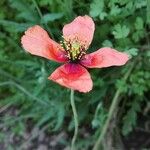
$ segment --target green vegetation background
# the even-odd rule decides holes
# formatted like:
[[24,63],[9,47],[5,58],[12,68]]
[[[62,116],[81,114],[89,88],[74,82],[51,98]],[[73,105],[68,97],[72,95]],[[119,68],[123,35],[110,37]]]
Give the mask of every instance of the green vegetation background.
[[[122,67],[112,67],[104,69],[89,69],[94,83],[94,87],[92,91],[86,94],[76,92],[75,97],[80,124],[80,129],[90,129],[91,133],[85,138],[79,136],[78,145],[79,149],[86,149],[92,145],[100,131],[108,113],[109,107],[117,89],[121,89],[120,102],[119,106],[116,110],[115,120],[117,120],[118,131],[121,135],[126,136],[135,128],[138,127],[139,116],[144,116],[148,122],[150,117],[148,113],[150,109],[149,95],[150,89],[150,0],[91,0],[36,0],[1,0],[0,3],[0,131],[0,143],[6,143],[8,136],[6,133],[13,134],[21,139],[29,126],[33,129],[38,128],[52,134],[57,134],[65,130],[69,136],[69,141],[62,140],[63,145],[68,145],[71,139],[73,128],[73,117],[70,105],[70,90],[60,86],[47,79],[48,76],[56,69],[59,64],[39,57],[32,56],[23,50],[20,43],[20,39],[24,32],[27,28],[36,24],[43,26],[56,41],[60,41],[61,39],[63,25],[72,21],[76,16],[88,14],[94,19],[96,25],[96,29],[92,45],[88,51],[91,52],[96,50],[101,47],[107,46],[112,47],[120,51],[125,51],[131,55],[131,59],[128,64]],[[27,141],[21,140],[17,146],[9,143],[7,149],[15,149]],[[132,66],[132,69],[127,80],[123,80],[124,76]],[[144,129],[144,121],[143,126]]]

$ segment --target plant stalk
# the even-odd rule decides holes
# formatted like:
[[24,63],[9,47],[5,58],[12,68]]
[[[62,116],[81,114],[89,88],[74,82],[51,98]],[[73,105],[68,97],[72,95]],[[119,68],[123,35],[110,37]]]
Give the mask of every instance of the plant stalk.
[[[32,0],[33,3],[35,7],[36,8],[40,18],[42,19],[43,17],[42,13],[36,1],[37,0]],[[54,39],[54,37],[49,27],[48,28],[48,24],[44,21],[44,24],[46,28],[50,34],[52,39]]]
[[[100,136],[99,135],[98,139],[95,144],[93,148],[93,150],[101,150],[99,149],[102,143],[102,142],[104,139],[108,128],[111,120],[113,116],[113,114],[115,110],[118,105],[120,99],[119,98],[119,97],[121,93],[121,86],[116,92],[112,101],[112,103],[109,110],[108,115],[108,116],[104,125],[102,128]],[[126,81],[130,74],[133,68],[134,64],[132,64],[127,73],[124,75],[123,80]]]
[[74,122],[75,126],[74,133],[71,143],[71,150],[75,150],[75,143],[77,138],[78,132],[78,117],[75,104],[74,97],[74,90],[71,89],[70,99],[71,101],[71,105],[74,117]]

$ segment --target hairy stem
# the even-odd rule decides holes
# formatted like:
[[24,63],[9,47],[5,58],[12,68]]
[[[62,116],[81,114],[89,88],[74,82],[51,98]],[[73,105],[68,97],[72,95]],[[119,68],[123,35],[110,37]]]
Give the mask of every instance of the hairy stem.
[[[101,150],[99,149],[101,145],[103,140],[105,137],[107,130],[109,126],[109,124],[113,116],[113,113],[118,105],[120,99],[119,98],[119,97],[121,93],[121,88],[122,87],[118,88],[116,92],[112,101],[112,103],[109,110],[108,115],[108,116],[104,125],[102,128],[100,136],[99,135],[98,139],[95,144],[93,148],[93,150]],[[132,64],[127,73],[124,75],[123,80],[126,81],[130,74],[133,68],[134,64]]]
[[71,105],[74,117],[75,128],[74,133],[71,144],[71,150],[75,150],[75,143],[77,138],[78,132],[78,117],[75,104],[74,99],[74,90],[71,89],[70,99],[71,101]]
[[[43,17],[42,12],[41,11],[36,1],[37,0],[32,0],[33,3],[35,7],[36,8],[39,15],[42,20]],[[45,21],[44,20],[44,24],[46,28],[50,34],[53,39],[54,39],[54,37],[50,29]]]

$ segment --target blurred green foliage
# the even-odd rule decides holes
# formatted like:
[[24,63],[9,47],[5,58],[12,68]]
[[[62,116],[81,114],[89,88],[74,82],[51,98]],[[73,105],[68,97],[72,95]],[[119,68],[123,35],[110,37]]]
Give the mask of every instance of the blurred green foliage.
[[[132,58],[127,65],[120,67],[114,67],[103,69],[93,69],[89,70],[92,76],[94,87],[92,91],[86,94],[76,92],[75,96],[78,114],[79,114],[80,128],[92,129],[92,135],[85,139],[79,138],[78,145],[79,149],[86,149],[92,145],[106,118],[111,101],[117,88],[121,88],[122,92],[120,97],[121,101],[118,110],[120,117],[117,118],[119,127],[119,131],[123,136],[128,135],[137,125],[138,117],[140,114],[150,117],[144,113],[148,106],[150,87],[150,2],[146,0],[101,0],[83,1],[75,0],[36,0],[1,0],[0,3],[0,115],[0,129],[6,128],[11,132],[19,136],[23,136],[29,119],[32,123],[31,127],[37,127],[41,129],[45,129],[52,134],[64,130],[70,132],[73,128],[73,117],[70,105],[69,95],[70,93],[69,89],[59,86],[46,78],[55,70],[59,64],[44,59],[39,57],[34,57],[26,53],[22,48],[20,43],[20,39],[26,29],[33,25],[38,24],[44,27],[49,33],[51,37],[57,41],[61,39],[63,25],[72,21],[77,15],[90,15],[95,20],[96,28],[94,39],[89,51],[90,52],[94,51],[101,47],[106,46],[112,47],[125,52],[129,53]],[[133,62],[134,67],[127,81],[121,79],[128,70]],[[0,140],[2,143],[5,139],[5,133],[3,130],[0,134]]]

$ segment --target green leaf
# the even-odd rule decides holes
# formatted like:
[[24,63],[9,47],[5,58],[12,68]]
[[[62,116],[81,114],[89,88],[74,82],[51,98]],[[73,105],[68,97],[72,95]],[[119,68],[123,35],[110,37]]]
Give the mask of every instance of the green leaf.
[[53,0],[40,0],[39,2],[41,6],[45,6],[52,5],[53,4]]
[[22,32],[24,31],[29,27],[34,25],[31,23],[18,23],[13,21],[7,20],[0,20],[0,25],[5,26],[3,27],[7,28],[8,31],[13,32]]
[[93,17],[99,17],[102,21],[107,15],[107,14],[104,10],[104,5],[105,7],[104,2],[104,0],[98,1],[100,0],[95,0],[91,3],[90,8],[90,15]]
[[136,31],[134,34],[133,32],[132,39],[136,42],[137,42],[142,38],[146,35],[145,34],[143,30],[140,30]]
[[149,14],[150,10],[150,1],[147,0],[147,7],[146,14],[147,12],[146,20],[149,25],[150,23],[150,12]]
[[118,16],[116,15],[120,14],[121,10],[122,9],[118,8],[117,4],[115,7],[115,5],[111,8],[110,15],[114,16]]
[[124,80],[120,80],[118,79],[116,83],[116,87],[120,89],[120,91],[126,93],[128,89],[128,85],[127,84]]
[[17,12],[17,17],[20,18],[22,18],[26,20],[31,22],[38,23],[39,17],[39,16],[34,9],[34,7],[25,1],[23,0],[9,0],[10,4],[10,6],[20,12],[18,14]]
[[99,128],[100,126],[100,129],[103,125],[106,119],[107,115],[105,109],[104,110],[103,106],[101,102],[97,105],[97,107],[95,111],[94,117],[92,121],[92,128]]
[[142,18],[141,17],[137,17],[136,20],[135,25],[135,29],[138,30],[142,30],[143,28],[144,23]]
[[106,40],[101,44],[105,47],[113,47],[113,45],[111,41],[107,40]]
[[123,123],[122,132],[124,136],[125,134],[125,136],[129,134],[133,129],[136,125],[137,119],[137,114],[141,109],[140,105],[140,101],[135,99],[130,105],[132,106],[130,108],[124,117],[123,119]]
[[138,51],[140,51],[136,48],[131,48],[127,50],[126,53],[127,53],[131,56],[129,57],[137,56],[138,55]]
[[135,113],[131,110],[129,111],[128,112],[124,118],[123,117],[124,121],[123,120],[124,123],[122,128],[122,132],[124,136],[128,135],[133,129],[133,126],[132,126],[134,123],[136,119],[136,117]]
[[130,29],[126,26],[125,25],[121,26],[122,25],[118,24],[114,26],[114,29],[112,33],[115,37],[117,39],[125,38],[129,35]]
[[136,0],[135,3],[135,7],[137,8],[141,8],[146,6],[147,5],[147,1],[150,1],[148,0]]
[[50,13],[52,14],[49,13],[47,14],[45,14],[42,19],[41,22],[42,23],[46,23],[54,21],[63,17],[63,14],[61,13]]
[[24,122],[19,122],[14,126],[16,127],[12,127],[12,132],[16,134],[17,135],[23,135],[25,131],[25,124],[22,123]]
[[62,126],[64,120],[65,114],[65,110],[64,105],[59,103],[59,107],[56,108],[58,109],[57,112],[56,117],[57,115],[56,120],[56,124],[53,130],[56,131]]

